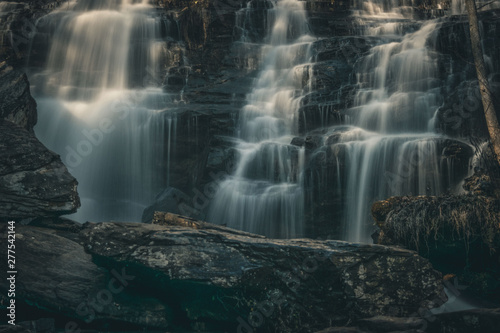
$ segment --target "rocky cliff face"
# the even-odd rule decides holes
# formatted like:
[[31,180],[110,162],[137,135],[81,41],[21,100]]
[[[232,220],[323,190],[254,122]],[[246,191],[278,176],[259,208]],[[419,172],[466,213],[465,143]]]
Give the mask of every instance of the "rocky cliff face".
[[28,35],[32,34],[35,20],[46,12],[45,7],[55,6],[56,2],[36,3],[27,1],[2,3],[2,15],[0,19],[0,174],[0,219],[21,219],[74,213],[80,204],[77,192],[77,181],[70,174],[57,155],[43,146],[34,135],[33,130],[37,120],[36,102],[31,95],[29,83],[25,74],[19,68],[29,44]]
[[65,2],[61,0],[39,0],[37,1],[17,1],[1,2],[0,7],[0,59],[8,60],[11,65],[24,65],[27,57],[30,52],[30,48],[33,38],[37,32],[37,25],[40,19]]
[[[472,59],[469,39],[468,20],[466,15],[452,17],[444,22],[438,32],[436,40],[436,50],[442,54],[441,63],[442,75],[448,77],[449,87],[444,91],[445,99],[443,106],[438,110],[436,126],[441,132],[454,137],[468,138],[472,137],[483,138],[488,137],[476,76],[475,67],[468,59]],[[493,90],[493,95],[498,96],[500,92],[500,63],[496,60],[500,58],[500,44],[497,33],[500,29],[500,21],[498,17],[498,11],[487,11],[480,14],[483,41],[485,48],[485,56],[491,89]],[[500,104],[499,100],[495,100],[495,104]]]
[[43,146],[34,135],[33,126],[36,121],[36,104],[30,94],[26,75],[3,62],[2,72],[0,74],[1,85],[0,90],[0,112],[2,116],[0,123],[0,214],[1,220],[32,218],[42,216],[60,215],[75,212],[80,204],[77,192],[77,182],[69,173],[61,161],[60,157]]
[[21,127],[28,131],[32,131],[33,127],[36,123],[37,118],[36,107],[36,103],[30,94],[29,85],[26,74],[8,65],[6,61],[3,61],[0,65],[0,96],[2,96],[2,102],[0,105],[0,118],[4,119]]

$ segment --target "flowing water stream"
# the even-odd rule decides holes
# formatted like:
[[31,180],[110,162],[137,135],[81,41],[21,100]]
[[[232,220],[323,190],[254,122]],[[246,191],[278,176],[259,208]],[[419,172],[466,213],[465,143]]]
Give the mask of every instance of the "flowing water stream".
[[433,132],[432,117],[442,103],[440,88],[442,84],[438,77],[438,57],[430,48],[438,27],[437,21],[423,22],[413,22],[414,13],[411,7],[393,6],[391,2],[381,1],[366,1],[361,4],[356,15],[366,35],[387,37],[387,41],[372,48],[369,53],[358,62],[356,72],[358,87],[354,101],[354,107],[347,111],[349,121],[352,127],[341,133],[340,140],[345,149],[347,177],[347,200],[344,218],[345,230],[345,239],[353,241],[369,241],[371,229],[370,207],[373,202],[393,195],[414,194],[439,194],[449,186],[443,175],[450,174],[448,165],[440,159],[439,152],[442,138]]
[[303,228],[304,196],[302,177],[304,154],[303,150],[289,144],[296,129],[297,123],[296,118],[301,99],[308,88],[303,86],[303,78],[309,69],[307,65],[312,59],[310,48],[314,39],[309,34],[304,3],[294,0],[283,0],[267,11],[269,26],[266,44],[262,46],[261,70],[247,99],[247,104],[242,110],[240,116],[240,141],[237,148],[242,155],[235,172],[229,179],[223,182],[210,208],[209,220],[218,223],[224,223],[228,226],[274,237],[288,238],[300,236]]
[[[357,21],[358,33],[381,38],[379,43],[356,63],[355,72],[358,87],[352,108],[346,111],[349,124],[330,128],[323,141],[333,134],[337,135],[337,148],[344,150],[344,159],[336,162],[345,165],[345,173],[339,176],[337,186],[346,188],[346,199],[341,223],[344,225],[344,240],[370,242],[370,235],[373,230],[370,209],[372,202],[394,195],[440,194],[455,187],[459,180],[453,178],[453,166],[451,160],[440,158],[446,138],[434,132],[433,116],[443,102],[440,90],[443,84],[438,71],[438,54],[432,51],[435,33],[439,27],[439,21],[416,21],[411,1],[402,4],[389,1],[355,1],[353,19]],[[308,34],[307,21],[300,2],[294,0],[278,1],[269,14],[270,27],[266,45],[262,46],[261,71],[241,115],[239,150],[242,156],[234,175],[223,184],[211,208],[210,219],[233,227],[277,237],[295,237],[301,235],[304,220],[303,151],[289,144],[292,134],[297,134],[297,113],[301,99],[311,88],[302,82],[314,59],[309,51],[313,40]]]
[[35,129],[37,136],[51,149],[60,154],[64,162],[79,182],[78,190],[82,201],[82,206],[73,218],[80,221],[93,220],[108,220],[139,221],[143,210],[151,202],[158,191],[168,183],[169,141],[175,121],[168,111],[173,98],[158,87],[161,82],[160,69],[169,58],[165,40],[169,33],[168,24],[158,17],[148,1],[119,0],[81,0],[64,6],[44,18],[44,27],[39,29],[49,35],[48,52],[45,68],[30,75],[33,90],[38,103],[39,121]]
[[[434,120],[435,113],[443,103],[442,88],[447,84],[439,72],[439,55],[435,50],[436,37],[441,20],[416,21],[413,1],[396,2],[377,0],[358,2],[358,10],[355,14],[365,35],[383,37],[385,42],[372,48],[369,53],[360,60],[356,69],[358,88],[354,102],[354,107],[347,111],[352,128],[340,135],[346,150],[347,188],[348,193],[344,218],[345,240],[370,242],[370,234],[373,229],[370,208],[374,201],[397,195],[438,195],[448,191],[455,192],[460,190],[459,184],[463,176],[455,172],[460,166],[454,165],[453,160],[442,158],[441,154],[449,138],[436,134]],[[463,14],[465,6],[462,1],[452,1],[451,14]]]

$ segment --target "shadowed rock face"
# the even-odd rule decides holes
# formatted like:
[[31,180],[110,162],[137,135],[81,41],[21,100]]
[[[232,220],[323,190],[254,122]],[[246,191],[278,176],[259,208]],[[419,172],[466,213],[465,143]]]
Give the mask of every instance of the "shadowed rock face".
[[[98,322],[104,319],[110,324],[116,321],[122,321],[132,324],[157,327],[165,327],[169,321],[170,316],[166,307],[156,300],[145,297],[141,297],[140,301],[130,302],[126,295],[120,292],[128,285],[127,279],[136,278],[128,276],[125,267],[115,270],[105,270],[94,263],[91,255],[85,252],[83,247],[75,241],[62,237],[54,230],[31,227],[16,225],[16,256],[21,259],[16,266],[18,273],[16,277],[16,289],[18,316],[17,321],[36,319],[29,316],[35,309],[53,311],[51,317],[64,318],[63,325],[72,321],[68,318],[82,319],[77,322],[81,325],[85,322],[89,324]],[[2,298],[6,296],[7,285],[2,281],[0,288],[2,292]],[[73,232],[60,232],[70,236],[79,228],[75,225]],[[2,233],[7,232],[4,224]]]
[[47,13],[51,8],[55,8],[56,1],[41,1],[35,2],[19,1],[15,2],[3,3],[0,20],[0,219],[19,219],[59,215],[73,213],[80,205],[77,189],[77,181],[71,176],[58,155],[50,151],[38,141],[33,132],[33,128],[37,121],[37,105],[30,92],[30,85],[25,74],[16,67],[22,62],[29,45],[29,39],[26,34],[31,35],[34,22],[41,16]]
[[29,84],[25,74],[13,68],[4,61],[0,63],[0,219],[21,219],[42,216],[60,215],[75,212],[80,205],[77,189],[77,181],[71,176],[58,155],[50,151],[40,143],[34,135],[33,130],[37,118],[36,109],[36,104],[30,93]]
[[[337,241],[275,240],[169,214],[155,214],[155,224],[116,223],[87,224],[82,227],[69,227],[66,220],[58,230],[27,226],[17,226],[18,256],[24,258],[18,266],[18,302],[37,305],[45,310],[85,321],[87,315],[77,311],[79,304],[95,299],[100,290],[105,289],[116,272],[127,274],[126,287],[120,292],[113,295],[113,301],[95,309],[95,324],[103,320],[160,328],[177,327],[233,330],[252,313],[249,324],[254,324],[257,317],[262,316],[264,320],[260,328],[264,331],[297,332],[308,332],[328,327],[331,323],[344,323],[351,319],[383,315],[403,316],[412,314],[422,307],[442,304],[445,299],[439,273],[433,270],[428,262],[413,252],[385,246],[363,245]],[[57,221],[51,224],[46,221],[40,225],[57,227]],[[0,289],[5,292],[7,283],[1,280]]]
[[20,219],[34,217],[66,214],[75,212],[80,204],[77,192],[77,182],[69,173],[61,161],[59,156],[45,148],[35,137],[33,133],[17,126],[10,122],[0,120],[0,217],[7,219]]
[[29,84],[26,76],[23,72],[16,70],[5,62],[0,62],[0,100],[2,101],[0,104],[0,119],[4,119],[16,124],[21,127],[32,132],[33,127],[36,123],[37,118],[36,107],[36,102],[31,96],[29,88]]

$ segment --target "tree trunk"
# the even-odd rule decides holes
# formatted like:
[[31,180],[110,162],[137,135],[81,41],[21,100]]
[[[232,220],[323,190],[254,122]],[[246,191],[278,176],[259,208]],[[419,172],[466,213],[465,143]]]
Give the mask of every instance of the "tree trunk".
[[470,38],[472,49],[479,85],[486,122],[491,141],[492,142],[497,161],[500,167],[500,128],[496,114],[495,108],[493,102],[493,97],[489,85],[486,72],[483,55],[481,44],[481,39],[479,31],[475,0],[465,0],[466,7],[469,19]]

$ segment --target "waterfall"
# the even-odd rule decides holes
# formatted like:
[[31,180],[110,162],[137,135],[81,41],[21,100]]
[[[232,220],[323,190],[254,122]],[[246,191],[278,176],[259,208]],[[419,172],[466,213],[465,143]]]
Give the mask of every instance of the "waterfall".
[[[307,20],[303,2],[295,0],[283,0],[277,2],[273,8],[267,11],[269,27],[265,45],[261,48],[261,69],[251,92],[247,97],[247,103],[240,113],[240,141],[237,148],[241,154],[236,171],[223,182],[210,207],[209,220],[236,228],[273,237],[289,238],[303,235],[304,195],[302,180],[304,157],[304,150],[290,144],[293,134],[297,132],[297,113],[302,97],[309,87],[304,82],[309,70],[308,65],[312,58],[310,48],[314,39],[308,33]],[[239,21],[248,16],[243,12],[238,15]],[[246,34],[242,32],[242,38],[246,38]]]
[[[363,35],[372,47],[355,62],[352,77],[356,87],[350,107],[342,111],[342,125],[329,127],[337,106],[327,101],[318,104],[318,120],[324,128],[310,128],[312,135],[324,135],[323,139],[311,145],[296,146],[299,139],[299,109],[303,106],[303,97],[312,93],[316,61],[313,51],[317,40],[310,35],[304,1],[292,0],[250,2],[236,13],[234,31],[237,68],[256,78],[239,113],[236,146],[238,160],[232,173],[224,176],[208,209],[207,220],[271,237],[289,238],[305,236],[305,221],[308,217],[305,179],[314,178],[319,182],[327,180],[330,187],[324,196],[332,195],[337,207],[341,206],[340,221],[330,221],[342,224],[344,240],[369,242],[373,226],[370,209],[373,202],[395,195],[436,195],[455,190],[463,174],[455,172],[456,165],[442,153],[452,140],[434,130],[435,113],[443,103],[442,91],[446,81],[439,69],[439,53],[435,51],[435,35],[441,24],[439,20],[422,21],[414,0],[352,0],[354,30],[357,35]],[[176,103],[185,102],[182,88],[179,94],[167,93],[160,86],[178,85],[189,76],[188,64],[179,41],[179,27],[172,29],[146,0],[81,0],[69,2],[46,17],[35,40],[48,42],[45,56],[33,57],[44,64],[30,71],[30,82],[39,106],[39,122],[35,130],[42,142],[59,154],[78,180],[83,206],[73,217],[78,220],[140,220],[143,209],[153,201],[156,194],[169,185],[177,132]],[[332,158],[328,165],[333,171],[327,177],[321,169],[313,176],[305,174],[313,160],[321,158],[321,153]],[[461,0],[455,0],[452,6],[455,13]],[[326,184],[316,184],[316,192]]]
[[[380,0],[354,2],[353,18],[359,34],[379,39],[376,45],[355,64],[354,72],[357,88],[352,107],[344,111],[347,124],[324,129],[323,147],[308,158],[307,164],[324,154],[335,154],[335,176],[310,175],[315,188],[327,190],[321,182],[328,178],[336,178],[337,189],[327,189],[336,199],[343,197],[341,220],[344,232],[343,239],[369,243],[373,227],[370,209],[373,202],[395,195],[437,195],[456,188],[463,175],[463,166],[456,166],[451,159],[443,157],[443,152],[452,140],[435,132],[433,118],[443,101],[441,89],[444,85],[438,66],[439,54],[433,50],[435,33],[440,25],[439,21],[419,21],[412,1],[397,2]],[[305,213],[304,167],[306,156],[303,149],[289,144],[293,134],[297,133],[297,113],[303,96],[311,91],[313,69],[311,49],[314,40],[308,35],[307,22],[301,2],[286,0],[277,2],[274,8],[268,11],[269,34],[262,48],[261,69],[245,106],[240,113],[239,142],[240,159],[234,173],[223,181],[209,210],[209,220],[236,228],[273,237],[297,237],[303,233]],[[249,5],[237,12],[236,27],[241,44],[249,43],[253,40]],[[320,106],[320,116],[325,126],[328,122],[324,115],[328,113],[328,106]]]
[[340,127],[333,129],[337,136],[337,146],[341,147],[345,157],[345,183],[337,186],[345,186],[347,192],[343,218],[344,238],[351,241],[369,242],[371,233],[373,229],[370,208],[374,201],[381,200],[394,195],[436,195],[452,188],[458,181],[452,177],[449,162],[440,158],[446,138],[434,132],[432,120],[436,111],[443,102],[440,89],[443,84],[439,76],[438,65],[438,54],[432,51],[434,33],[439,27],[438,21],[418,22],[413,20],[414,13],[411,7],[393,6],[392,2],[380,1],[363,1],[356,4],[358,10],[354,14],[364,35],[385,37],[358,61],[355,71],[358,88],[354,100],[353,107],[346,111],[350,128]]
[[39,30],[50,35],[45,69],[33,71],[30,76],[35,97],[38,103],[39,121],[35,129],[37,135],[45,145],[61,155],[63,161],[79,182],[78,189],[83,205],[72,218],[82,222],[89,220],[99,221],[106,220],[140,221],[143,209],[152,202],[157,192],[167,185],[170,150],[175,116],[169,110],[173,97],[161,90],[162,68],[166,67],[169,56],[164,34],[169,34],[164,23],[147,1],[117,0],[80,0],[64,6],[44,18],[45,26]]

